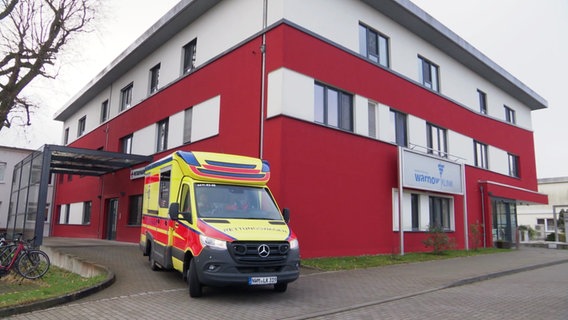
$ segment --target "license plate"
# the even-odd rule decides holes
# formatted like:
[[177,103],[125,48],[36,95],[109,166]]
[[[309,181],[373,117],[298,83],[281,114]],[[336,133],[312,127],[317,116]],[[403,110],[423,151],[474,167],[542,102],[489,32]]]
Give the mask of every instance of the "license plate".
[[269,277],[250,277],[248,282],[250,286],[251,285],[263,285],[276,284],[277,282],[277,278],[276,276],[273,276]]

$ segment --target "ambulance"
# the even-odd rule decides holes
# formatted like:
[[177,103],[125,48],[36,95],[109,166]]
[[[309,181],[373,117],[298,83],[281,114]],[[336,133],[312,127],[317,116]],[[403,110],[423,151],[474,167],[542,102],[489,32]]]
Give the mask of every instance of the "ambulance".
[[299,278],[300,256],[298,239],[288,225],[290,210],[284,209],[281,213],[267,185],[270,177],[270,168],[267,162],[257,158],[216,153],[176,151],[172,154],[147,166],[145,171],[141,233],[139,245],[144,255],[149,257],[151,270],[174,269],[180,272],[188,284],[190,297],[201,297],[204,286],[273,286],[276,292],[285,292],[289,283]]

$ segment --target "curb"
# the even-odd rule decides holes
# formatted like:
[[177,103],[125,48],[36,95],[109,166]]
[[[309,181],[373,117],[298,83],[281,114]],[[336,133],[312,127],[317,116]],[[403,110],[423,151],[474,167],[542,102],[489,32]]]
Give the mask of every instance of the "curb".
[[[13,315],[45,309],[66,303],[71,302],[98,292],[112,285],[115,281],[115,274],[111,270],[104,266],[67,254],[62,254],[52,248],[41,248],[48,253],[53,265],[84,276],[90,277],[102,274],[106,274],[105,280],[93,286],[59,296],[20,305],[0,308],[0,318],[8,317]],[[54,256],[54,260],[51,260],[52,254]],[[68,266],[74,266],[71,268]]]

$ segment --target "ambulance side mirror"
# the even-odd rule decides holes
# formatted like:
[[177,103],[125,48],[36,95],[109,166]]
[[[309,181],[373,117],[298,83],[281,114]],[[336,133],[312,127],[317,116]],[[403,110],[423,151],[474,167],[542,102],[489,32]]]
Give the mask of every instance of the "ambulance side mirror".
[[178,217],[179,213],[179,203],[171,203],[169,207],[168,213],[171,220],[176,221],[180,219]]
[[284,208],[282,212],[282,216],[283,216],[285,222],[288,223],[289,223],[290,219],[290,212],[289,208]]

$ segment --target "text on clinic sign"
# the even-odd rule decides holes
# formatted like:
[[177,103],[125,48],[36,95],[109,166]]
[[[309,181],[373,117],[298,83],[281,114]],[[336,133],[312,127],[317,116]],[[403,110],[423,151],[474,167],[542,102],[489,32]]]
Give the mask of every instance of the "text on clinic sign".
[[463,194],[463,185],[462,181],[463,177],[461,164],[415,152],[409,150],[403,149],[402,155],[403,165],[402,169],[403,187],[419,189],[439,192],[457,194]]

